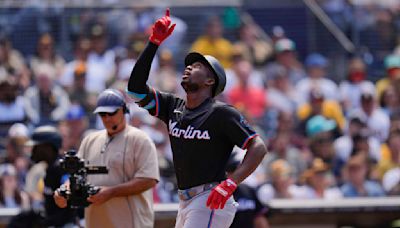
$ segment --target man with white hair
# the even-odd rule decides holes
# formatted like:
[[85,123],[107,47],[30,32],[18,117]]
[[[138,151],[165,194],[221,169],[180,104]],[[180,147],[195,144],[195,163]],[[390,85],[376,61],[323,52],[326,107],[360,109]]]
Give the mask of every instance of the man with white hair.
[[47,64],[41,64],[36,68],[35,74],[36,84],[26,90],[24,97],[25,99],[24,104],[26,112],[30,121],[36,126],[46,124],[52,124],[56,123],[61,120],[65,117],[68,111],[70,104],[68,96],[64,89],[63,89],[55,83],[55,72],[53,68]]

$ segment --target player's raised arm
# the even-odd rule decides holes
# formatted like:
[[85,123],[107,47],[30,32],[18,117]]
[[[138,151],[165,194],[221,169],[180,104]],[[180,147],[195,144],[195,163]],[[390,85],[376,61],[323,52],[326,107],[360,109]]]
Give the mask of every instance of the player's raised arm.
[[152,33],[149,38],[149,42],[139,57],[131,73],[127,88],[128,94],[137,101],[139,101],[146,97],[148,90],[147,82],[152,62],[158,48],[165,39],[172,33],[174,29],[176,24],[171,25],[170,12],[167,8],[165,16],[159,19],[153,24],[152,29]]

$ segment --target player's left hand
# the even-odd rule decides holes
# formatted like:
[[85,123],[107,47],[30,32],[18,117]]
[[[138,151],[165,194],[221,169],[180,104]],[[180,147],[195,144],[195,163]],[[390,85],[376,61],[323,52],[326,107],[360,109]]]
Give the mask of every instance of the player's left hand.
[[151,42],[159,46],[165,39],[171,35],[176,25],[176,24],[171,25],[170,12],[169,8],[167,9],[166,10],[166,14],[155,22],[152,27],[152,33],[149,39]]
[[87,200],[87,201],[92,203],[93,204],[101,204],[107,201],[112,198],[112,189],[113,188],[109,187],[102,186],[101,188],[100,186],[100,191],[94,195],[88,197]]
[[237,185],[232,179],[228,178],[213,189],[210,194],[207,201],[207,207],[210,207],[210,209],[219,209],[219,208],[223,209],[227,201],[231,196],[236,189]]

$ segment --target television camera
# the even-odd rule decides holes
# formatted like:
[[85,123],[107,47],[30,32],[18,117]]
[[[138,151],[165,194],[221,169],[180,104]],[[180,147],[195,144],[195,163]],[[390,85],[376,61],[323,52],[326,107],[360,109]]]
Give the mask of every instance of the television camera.
[[108,174],[108,169],[104,166],[85,166],[85,161],[76,155],[76,150],[68,150],[62,159],[60,159],[60,165],[69,175],[69,190],[64,184],[60,189],[60,194],[67,199],[68,206],[72,208],[81,208],[89,206],[90,202],[87,201],[87,197],[96,194],[101,189],[97,186],[94,186],[87,182],[87,175],[94,174]]

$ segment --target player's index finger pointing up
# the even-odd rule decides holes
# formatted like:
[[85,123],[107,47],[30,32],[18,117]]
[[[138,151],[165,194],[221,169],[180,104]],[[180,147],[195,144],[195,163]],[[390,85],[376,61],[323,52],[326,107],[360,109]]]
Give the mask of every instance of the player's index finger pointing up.
[[170,9],[168,7],[166,10],[166,14],[165,14],[168,18],[170,15]]

